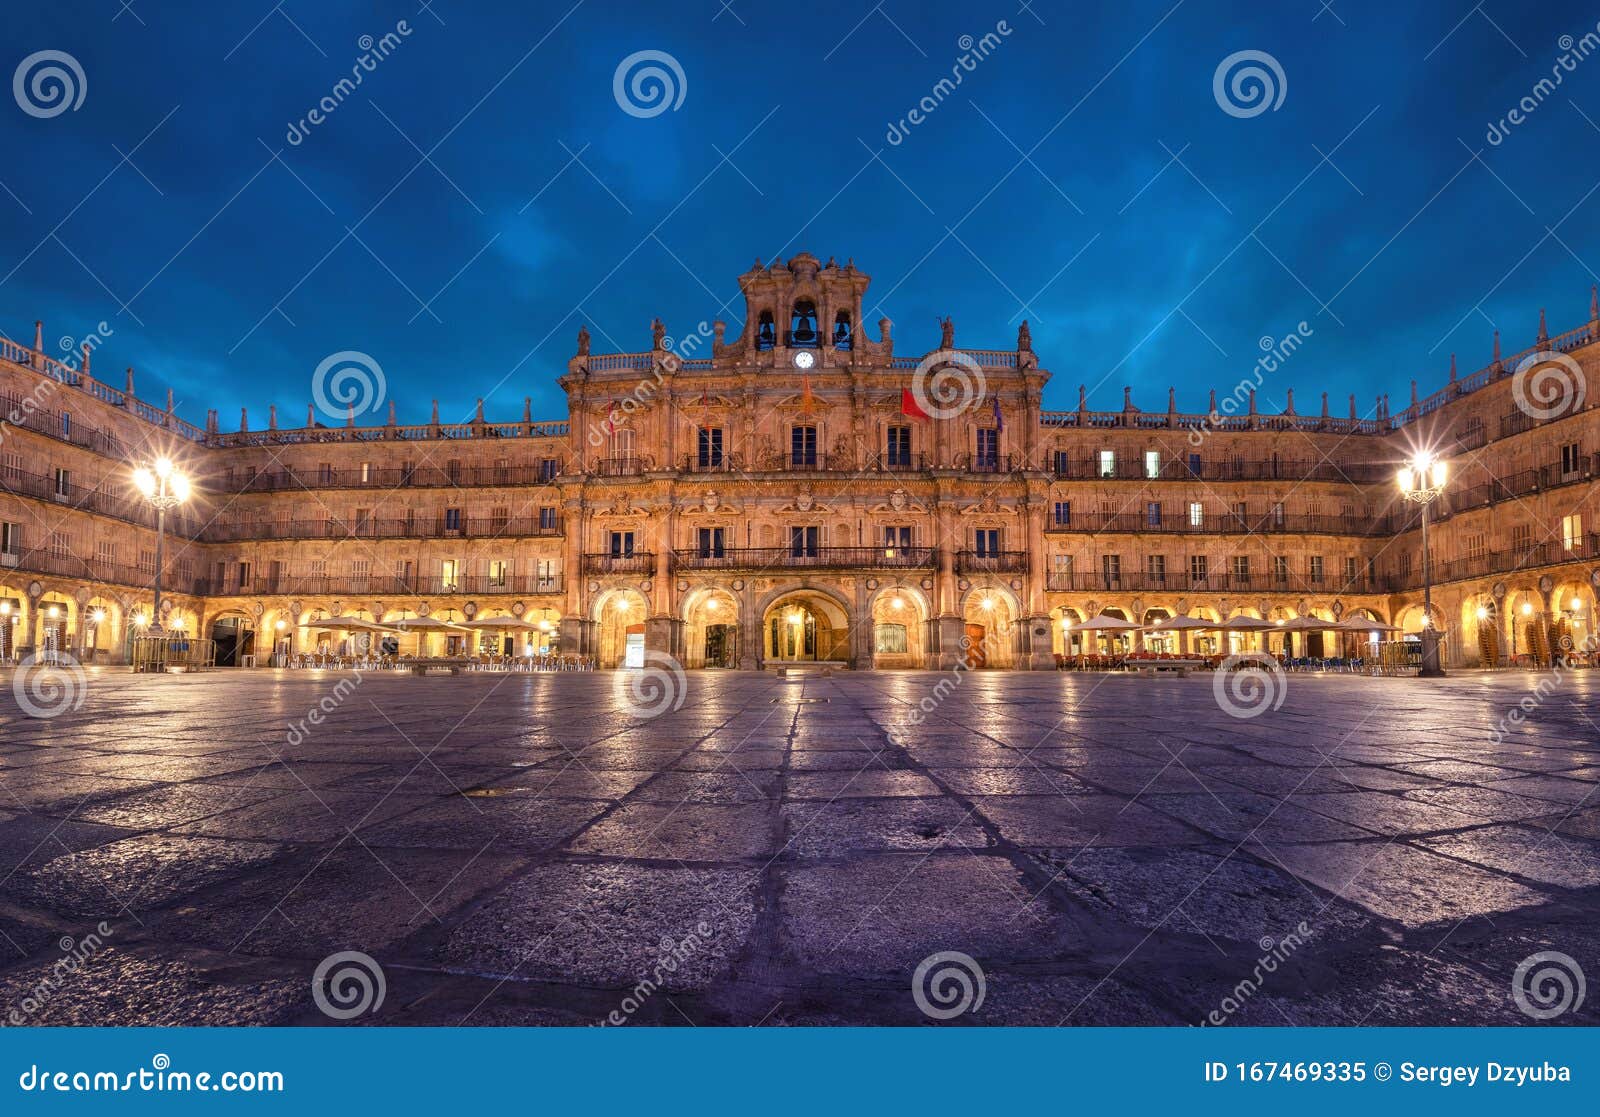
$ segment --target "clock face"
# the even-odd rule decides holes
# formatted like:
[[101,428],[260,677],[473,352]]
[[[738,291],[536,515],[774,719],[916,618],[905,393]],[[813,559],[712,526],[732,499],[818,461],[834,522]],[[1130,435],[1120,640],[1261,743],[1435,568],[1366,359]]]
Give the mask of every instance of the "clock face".
[[815,359],[814,354],[808,351],[801,351],[796,353],[793,359],[795,366],[803,370],[809,369],[813,366]]

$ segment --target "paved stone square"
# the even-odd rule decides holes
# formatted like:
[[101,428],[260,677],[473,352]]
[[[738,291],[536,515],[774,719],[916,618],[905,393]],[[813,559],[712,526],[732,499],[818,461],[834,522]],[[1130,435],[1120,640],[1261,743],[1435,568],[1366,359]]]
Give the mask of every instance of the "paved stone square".
[[[258,671],[156,677],[90,670],[77,707],[45,719],[19,713],[10,674],[0,677],[0,1011],[26,1024],[331,1024],[312,996],[313,974],[332,954],[360,950],[382,967],[383,1003],[351,1024],[927,1024],[958,1007],[951,1024],[1527,1024],[1513,981],[1523,960],[1552,950],[1600,976],[1600,730],[1591,718],[1600,681],[1578,672],[1536,691],[1530,674],[1463,674],[1439,681],[1289,675],[1257,717],[1232,717],[1210,679],[1040,673],[766,675],[691,672],[660,715],[644,718],[611,673],[430,677]],[[1600,1023],[1594,994],[1558,1022]],[[1501,720],[1524,697],[1532,707],[1520,723]]]

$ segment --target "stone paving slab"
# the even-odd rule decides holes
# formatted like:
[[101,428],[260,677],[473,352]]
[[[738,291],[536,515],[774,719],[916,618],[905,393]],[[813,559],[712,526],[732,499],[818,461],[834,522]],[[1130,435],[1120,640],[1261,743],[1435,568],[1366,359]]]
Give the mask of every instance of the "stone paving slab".
[[[928,1024],[911,986],[919,965],[937,956],[982,973],[984,1003],[950,1024],[1285,1024],[1522,1024],[1510,985],[1522,959],[1553,950],[1600,974],[1600,736],[1591,720],[1600,679],[1576,672],[1544,692],[1515,734],[1496,742],[1490,728],[1532,691],[1533,677],[1511,673],[1436,680],[1289,676],[1281,709],[1243,720],[1217,706],[1209,677],[1144,679],[1073,673],[846,673],[788,681],[749,672],[688,673],[682,702],[654,719],[634,714],[607,673],[441,678],[369,677],[318,726],[288,731],[332,693],[335,675],[270,671],[155,677],[91,668],[81,708],[44,721],[21,715],[0,672],[0,1013],[22,1005],[31,1024],[331,1024],[310,999],[310,972],[336,951],[367,951],[387,975],[388,999],[361,1024],[583,1025],[615,1017],[640,1025]],[[1234,1004],[1265,950],[1283,955],[1258,990]],[[43,1000],[32,995],[69,952],[85,957]],[[1593,1002],[1562,1022],[1600,1022]]]

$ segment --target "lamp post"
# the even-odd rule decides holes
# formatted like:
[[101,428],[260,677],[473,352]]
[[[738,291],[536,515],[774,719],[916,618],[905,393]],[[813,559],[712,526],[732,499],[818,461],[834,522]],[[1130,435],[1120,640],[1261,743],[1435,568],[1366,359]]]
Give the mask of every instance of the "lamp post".
[[134,483],[148,503],[157,510],[158,532],[153,590],[154,602],[148,633],[156,636],[163,635],[161,623],[161,584],[164,559],[164,524],[166,511],[187,500],[190,492],[189,480],[175,469],[170,459],[162,457],[155,461],[153,468],[140,467],[133,472]]
[[1440,677],[1444,675],[1439,663],[1439,633],[1433,622],[1431,603],[1431,569],[1428,536],[1428,530],[1432,504],[1442,493],[1446,480],[1447,470],[1444,462],[1434,457],[1430,451],[1418,452],[1408,466],[1399,471],[1397,479],[1402,497],[1422,507],[1421,543],[1424,585],[1424,613],[1421,635],[1421,677]]

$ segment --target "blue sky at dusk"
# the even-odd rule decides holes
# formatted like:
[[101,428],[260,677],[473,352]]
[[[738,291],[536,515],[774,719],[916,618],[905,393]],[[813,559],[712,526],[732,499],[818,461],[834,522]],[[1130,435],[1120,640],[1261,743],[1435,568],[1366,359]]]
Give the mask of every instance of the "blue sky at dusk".
[[[677,335],[721,316],[737,334],[743,309],[734,278],[754,262],[804,251],[847,259],[874,277],[866,318],[891,317],[901,355],[937,348],[939,315],[953,315],[962,346],[1009,348],[1024,316],[1051,381],[1046,407],[1073,407],[1082,382],[1094,407],[1120,408],[1124,384],[1144,408],[1164,409],[1168,384],[1191,411],[1251,372],[1261,337],[1281,338],[1305,320],[1313,335],[1263,387],[1263,410],[1280,408],[1289,387],[1305,413],[1329,390],[1336,414],[1387,389],[1400,410],[1414,376],[1427,392],[1443,382],[1453,350],[1464,374],[1486,363],[1495,325],[1509,353],[1532,344],[1542,304],[1555,331],[1581,324],[1600,263],[1600,56],[1583,59],[1496,145],[1485,136],[1600,18],[1582,4],[1333,2],[919,3],[530,3],[388,0],[343,4],[65,0],[7,5],[4,73],[38,50],[65,51],[81,66],[87,87],[80,107],[43,119],[0,97],[0,331],[31,344],[33,319],[44,318],[48,348],[105,320],[115,332],[96,355],[94,373],[116,384],[131,363],[146,399],[174,388],[182,416],[198,423],[212,406],[231,430],[243,405],[259,427],[274,403],[285,426],[303,422],[313,368],[333,351],[362,350],[381,363],[402,422],[424,422],[434,396],[445,420],[464,418],[483,394],[489,418],[566,416],[556,380],[586,323],[597,351],[646,349],[655,314]],[[628,114],[612,94],[618,63],[645,49],[672,55],[686,78],[682,106],[648,118]],[[1272,55],[1284,74],[1282,105],[1251,117],[1226,113],[1212,93],[1218,63],[1245,49]],[[292,145],[285,135],[358,62],[361,36],[381,36],[404,20],[412,32],[326,120]],[[962,38],[996,30],[1011,30],[899,144],[885,134],[959,65]]]

